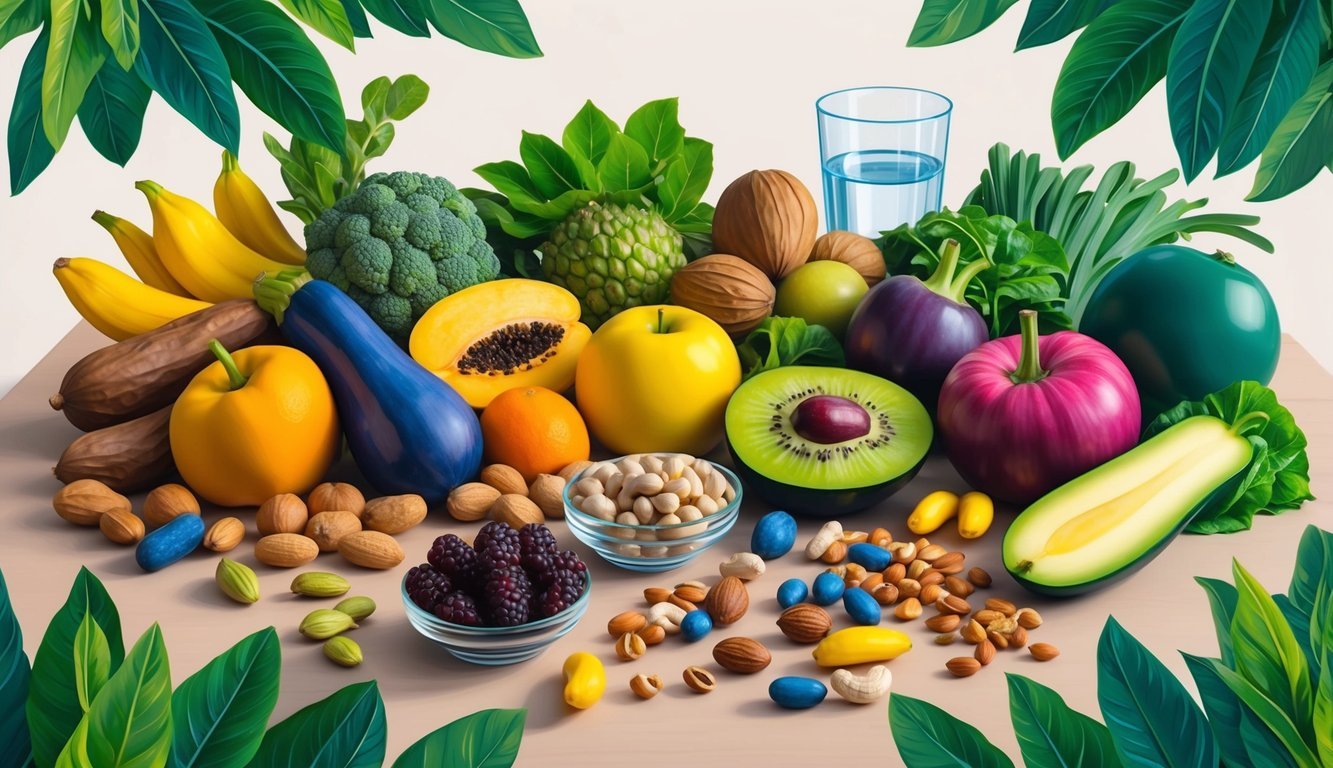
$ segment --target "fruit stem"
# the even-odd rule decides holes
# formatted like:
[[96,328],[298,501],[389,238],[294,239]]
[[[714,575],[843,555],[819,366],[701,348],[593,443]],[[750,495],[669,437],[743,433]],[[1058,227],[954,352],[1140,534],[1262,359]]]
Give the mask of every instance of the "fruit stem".
[[114,228],[118,220],[116,217],[102,210],[95,210],[91,217],[93,221],[110,231]]
[[664,326],[664,308],[659,308],[657,312],[658,319],[657,332],[659,334],[665,333]]
[[1036,382],[1047,376],[1048,372],[1042,369],[1040,363],[1038,321],[1037,312],[1030,310],[1020,310],[1019,317],[1021,344],[1019,367],[1009,376],[1015,384]]
[[947,296],[949,292],[958,264],[961,250],[958,242],[951,238],[946,240],[940,245],[939,256],[939,262],[934,272],[923,282],[926,287],[938,295]]
[[1270,420],[1269,414],[1261,411],[1254,411],[1241,416],[1231,427],[1230,432],[1238,436],[1244,434],[1254,427],[1261,427],[1267,424]]
[[255,281],[253,289],[255,300],[259,307],[273,316],[279,325],[283,324],[284,315],[295,292],[313,279],[304,269],[291,269],[273,274],[263,273]]
[[1236,264],[1236,260],[1233,254],[1219,249],[1213,254],[1213,258],[1229,266]]
[[965,266],[951,284],[949,297],[959,304],[965,303],[965,294],[967,287],[974,277],[992,266],[989,260],[982,256]]
[[248,377],[241,373],[234,359],[218,339],[211,339],[208,344],[208,348],[222,365],[229,378],[229,390],[234,391],[240,389],[248,383]]
[[224,149],[222,155],[222,172],[231,172],[238,169],[238,158],[230,152],[230,150]]
[[150,198],[158,196],[165,191],[161,185],[151,180],[142,180],[135,183],[135,188],[142,192]]

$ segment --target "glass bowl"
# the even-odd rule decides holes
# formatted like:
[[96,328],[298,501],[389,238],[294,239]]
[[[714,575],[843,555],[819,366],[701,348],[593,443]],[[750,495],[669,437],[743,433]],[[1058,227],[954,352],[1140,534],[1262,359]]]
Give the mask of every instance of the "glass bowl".
[[588,608],[591,585],[590,574],[585,573],[585,585],[583,593],[573,605],[555,615],[522,625],[510,627],[472,627],[443,621],[414,603],[405,589],[406,575],[400,589],[408,620],[417,632],[442,647],[456,658],[474,664],[486,666],[499,666],[519,663],[536,657],[571,630],[580,620]]
[[[698,520],[668,525],[630,524],[604,520],[583,511],[574,505],[572,498],[574,486],[598,466],[595,464],[576,475],[566,485],[563,495],[566,523],[577,539],[591,548],[606,561],[624,569],[640,572],[661,572],[671,570],[689,562],[726,535],[738,520],[742,497],[741,482],[733,471],[715,462],[708,461],[712,468],[724,476],[734,491],[733,499],[717,511]],[[598,463],[618,463],[629,456],[623,456]],[[653,454],[665,459],[673,454],[664,454]]]

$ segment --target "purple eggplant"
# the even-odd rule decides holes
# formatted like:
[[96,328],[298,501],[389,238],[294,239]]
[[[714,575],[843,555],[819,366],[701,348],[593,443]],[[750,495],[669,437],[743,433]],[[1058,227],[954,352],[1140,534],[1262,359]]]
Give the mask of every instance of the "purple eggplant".
[[925,282],[911,275],[895,275],[871,288],[853,314],[846,334],[845,347],[847,364],[851,368],[871,373],[898,383],[933,410],[945,378],[959,359],[989,339],[987,327],[980,313],[964,300],[967,284],[979,273],[990,267],[990,262],[983,257],[970,262],[959,271],[960,246],[956,240],[946,240],[941,246],[939,266]]

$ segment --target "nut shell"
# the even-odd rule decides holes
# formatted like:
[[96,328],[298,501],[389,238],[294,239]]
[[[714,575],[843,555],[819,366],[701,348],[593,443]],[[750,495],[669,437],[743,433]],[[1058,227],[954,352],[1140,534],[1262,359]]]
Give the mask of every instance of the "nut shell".
[[192,492],[183,485],[173,483],[160,486],[149,492],[145,498],[141,513],[146,523],[154,527],[164,525],[181,514],[200,514],[200,504]]
[[855,233],[837,230],[829,232],[816,239],[809,261],[829,260],[842,262],[852,267],[864,278],[868,286],[873,286],[885,278],[886,270],[884,259],[880,249],[871,239]]
[[134,544],[141,540],[145,533],[145,527],[143,521],[131,512],[119,508],[107,510],[99,519],[98,524],[105,537],[114,543],[124,545]]
[[478,482],[470,482],[457,487],[448,496],[446,508],[450,516],[459,521],[466,522],[478,521],[486,517],[491,507],[502,493],[486,483]]
[[112,510],[131,511],[131,505],[128,498],[112,490],[100,481],[87,479],[74,481],[60,489],[53,498],[53,508],[60,517],[76,525],[91,526],[98,525],[101,517]]
[[539,474],[530,486],[528,496],[541,510],[546,519],[562,519],[564,515],[564,504],[562,496],[567,480],[557,475]]
[[762,643],[747,637],[731,637],[718,642],[712,650],[713,659],[721,666],[729,671],[741,674],[753,674],[768,667],[772,659],[770,652]]
[[303,535],[294,533],[278,533],[262,537],[255,543],[255,557],[259,562],[273,567],[286,568],[296,567],[313,561],[319,555],[319,547],[313,540]]
[[757,267],[741,258],[726,254],[713,254],[694,261],[677,272],[671,281],[671,303],[698,311],[716,322],[731,335],[742,335],[758,327],[772,312],[777,290],[767,275]]
[[716,586],[709,590],[705,602],[705,608],[716,626],[726,626],[736,622],[747,612],[749,605],[748,592],[743,582],[736,576],[728,576],[721,579]]
[[796,643],[809,644],[817,643],[829,633],[832,623],[830,615],[821,607],[808,603],[799,603],[783,611],[776,624],[786,637]]
[[808,189],[792,174],[778,170],[755,171],[743,175],[728,186],[718,200],[713,222],[713,240],[718,251],[735,255],[756,266],[774,281],[780,280],[806,262],[814,247],[818,224],[818,216],[814,200]]
[[273,496],[261,505],[256,515],[256,525],[261,536],[283,533],[299,534],[304,532],[309,518],[308,507],[296,494],[285,493]]
[[362,528],[373,530],[392,535],[399,534],[423,522],[427,515],[427,506],[424,498],[414,493],[376,498],[366,502],[360,516]]
[[203,548],[216,552],[227,552],[233,549],[241,543],[245,535],[245,525],[241,520],[235,517],[226,517],[218,520],[211,525],[206,533],[202,543]]
[[348,534],[360,531],[362,527],[361,520],[351,512],[339,510],[320,512],[310,517],[304,530],[305,536],[315,541],[321,552],[331,552],[338,551],[340,541]]
[[349,512],[360,518],[366,501],[362,493],[353,485],[346,483],[327,482],[316,486],[308,495],[307,499],[308,513],[313,516],[323,512],[336,510]]
[[479,477],[480,481],[494,488],[504,494],[515,494],[526,496],[528,492],[528,485],[519,471],[512,467],[502,464],[491,464],[482,468]]
[[544,517],[541,509],[530,499],[525,495],[507,493],[500,496],[491,507],[490,514],[492,519],[505,523],[514,529],[518,529],[528,524],[540,524],[544,522]]
[[338,551],[349,563],[370,569],[383,570],[395,567],[404,560],[405,554],[401,547],[392,537],[380,532],[364,530],[344,535],[339,543]]

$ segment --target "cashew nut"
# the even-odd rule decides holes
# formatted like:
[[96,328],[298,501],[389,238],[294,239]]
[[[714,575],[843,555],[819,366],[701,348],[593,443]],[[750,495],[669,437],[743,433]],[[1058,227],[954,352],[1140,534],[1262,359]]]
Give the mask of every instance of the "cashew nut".
[[805,552],[808,559],[817,560],[827,551],[834,541],[841,538],[843,530],[840,522],[835,520],[825,523],[809,542],[806,547]]
[[665,482],[658,474],[645,473],[631,479],[624,487],[631,495],[638,497],[648,496],[650,497],[662,492]]
[[900,563],[909,563],[916,559],[917,548],[914,542],[894,542],[889,545],[889,551],[894,554],[894,561]]
[[604,488],[602,481],[594,477],[584,477],[575,484],[573,490],[574,494],[587,497],[598,494],[603,494]]
[[648,613],[649,623],[661,626],[669,634],[677,634],[680,630],[680,625],[686,614],[685,610],[679,606],[668,602],[662,602],[651,606]]
[[617,466],[620,472],[627,476],[632,476],[644,474],[644,468],[634,457],[628,457],[621,460]]
[[862,675],[857,675],[847,669],[838,669],[832,674],[830,683],[834,691],[847,701],[858,704],[864,704],[876,702],[889,692],[892,680],[891,670],[882,665],[876,665]]
[[683,502],[689,498],[691,494],[691,485],[689,480],[683,477],[679,477],[674,479],[667,481],[662,489],[662,493],[674,494]]
[[579,508],[586,513],[601,520],[610,521],[614,520],[618,511],[616,503],[611,499],[599,493],[587,495],[582,504]]
[[604,495],[614,498],[619,495],[627,480],[626,476],[621,474],[614,474],[604,483]]
[[758,555],[748,552],[742,552],[734,554],[719,565],[719,571],[723,577],[734,576],[744,581],[751,581],[764,574],[766,567],[765,562]]
[[684,461],[678,456],[671,456],[664,460],[662,470],[667,474],[670,479],[675,479],[680,478],[686,465]]

